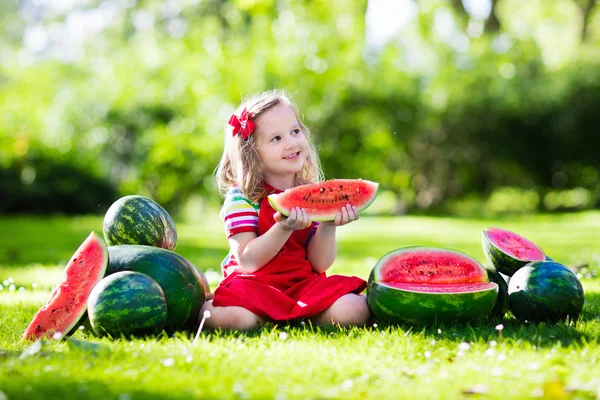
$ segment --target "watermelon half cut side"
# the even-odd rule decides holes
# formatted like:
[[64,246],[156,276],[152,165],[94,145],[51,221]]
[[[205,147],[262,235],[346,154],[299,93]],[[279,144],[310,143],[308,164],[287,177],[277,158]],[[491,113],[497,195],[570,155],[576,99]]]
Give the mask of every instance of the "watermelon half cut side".
[[489,262],[493,264],[497,271],[511,277],[515,272],[526,264],[533,261],[543,261],[547,258],[543,250],[533,242],[514,232],[498,228],[484,228],[482,238],[482,244],[484,253]]
[[333,221],[342,208],[348,204],[356,207],[360,211],[366,209],[374,200],[377,194],[378,183],[360,179],[333,179],[322,182],[303,185],[288,189],[281,193],[268,195],[268,199],[272,207],[283,215],[288,217],[293,207],[304,208],[313,221]]
[[42,337],[52,337],[56,333],[63,335],[71,331],[86,311],[88,297],[93,287],[104,277],[108,264],[108,249],[102,238],[92,232],[76,251],[67,265],[65,269],[64,279],[58,284],[51,294],[50,300],[38,311],[23,334],[23,340],[35,340]]
[[367,301],[370,309],[379,320],[392,323],[405,323],[426,324],[440,322],[454,322],[479,319],[488,315],[496,303],[498,292],[498,284],[489,281],[485,268],[475,259],[459,251],[430,247],[409,247],[392,251],[381,258],[371,272],[367,289]]

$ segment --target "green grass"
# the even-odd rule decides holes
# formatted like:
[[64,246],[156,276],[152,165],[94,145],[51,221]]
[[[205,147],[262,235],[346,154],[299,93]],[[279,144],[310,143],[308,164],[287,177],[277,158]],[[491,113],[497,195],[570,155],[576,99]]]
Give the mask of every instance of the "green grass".
[[[60,280],[65,263],[91,230],[101,231],[102,219],[97,217],[70,218],[0,217],[0,399],[103,398],[109,399],[270,398],[360,399],[367,398],[455,398],[481,396],[485,398],[576,398],[593,399],[600,396],[600,280],[594,278],[600,258],[600,212],[587,213],[546,216],[542,215],[496,220],[411,217],[391,218],[364,218],[339,230],[339,256],[331,272],[357,275],[366,279],[377,259],[390,250],[409,245],[432,245],[462,250],[483,262],[480,231],[487,226],[498,226],[516,231],[539,244],[554,259],[569,265],[588,264],[580,270],[587,296],[583,314],[577,323],[546,325],[523,324],[511,317],[469,325],[445,326],[425,328],[373,325],[366,328],[340,329],[318,329],[306,324],[293,327],[268,325],[259,331],[250,333],[222,332],[204,332],[195,348],[191,343],[191,334],[132,341],[100,339],[78,332],[74,336],[77,341],[45,342],[39,350],[20,343],[19,338],[34,314],[48,299],[49,291]],[[228,250],[220,222],[215,214],[203,223],[178,223],[179,243],[176,250],[204,270],[214,288],[219,280],[218,265]]]

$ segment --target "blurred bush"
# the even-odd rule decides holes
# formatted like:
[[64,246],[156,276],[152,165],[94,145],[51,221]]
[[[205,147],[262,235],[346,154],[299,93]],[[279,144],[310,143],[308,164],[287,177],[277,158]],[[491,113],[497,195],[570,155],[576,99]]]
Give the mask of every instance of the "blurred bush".
[[75,162],[54,157],[44,154],[37,154],[13,159],[11,164],[0,168],[0,192],[4,194],[0,199],[0,213],[62,213],[69,214],[104,213],[113,202],[117,194],[116,188],[110,180],[93,174],[88,165],[79,165]]
[[461,1],[429,0],[405,1],[406,22],[384,42],[371,43],[365,12],[376,2],[275,2],[271,0],[109,2],[81,0],[67,7],[53,2],[4,2],[0,23],[0,137],[0,185],[7,198],[0,202],[0,212],[103,212],[115,197],[136,192],[154,198],[175,213],[191,198],[202,196],[207,203],[220,204],[212,174],[222,152],[224,124],[236,105],[248,94],[277,87],[289,89],[317,140],[327,178],[359,177],[380,182],[387,198],[381,212],[491,213],[576,210],[600,206],[599,112],[600,96],[600,18],[596,2],[493,0],[487,15],[465,8]]

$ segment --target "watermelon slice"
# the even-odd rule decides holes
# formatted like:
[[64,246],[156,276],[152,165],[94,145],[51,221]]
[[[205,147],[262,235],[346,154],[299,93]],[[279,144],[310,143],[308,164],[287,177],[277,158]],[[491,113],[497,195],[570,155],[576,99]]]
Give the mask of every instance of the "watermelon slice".
[[104,277],[108,264],[108,251],[103,239],[92,232],[76,251],[65,268],[65,275],[63,281],[59,283],[52,293],[50,299],[36,314],[24,333],[23,340],[35,340],[42,337],[51,337],[56,333],[63,335],[71,330],[77,323],[86,311],[88,297],[94,285]]
[[378,183],[360,179],[333,179],[327,181],[299,186],[288,189],[281,193],[268,195],[268,199],[273,208],[288,217],[293,207],[299,207],[305,209],[313,221],[332,221],[344,206],[348,204],[356,206],[359,211],[366,209],[374,200],[377,194]]
[[395,250],[383,256],[371,271],[367,289],[367,302],[374,316],[383,322],[398,323],[428,324],[439,322],[454,322],[480,319],[488,315],[494,306],[498,295],[498,284],[489,281],[485,268],[475,259],[459,251],[432,247],[408,247]]
[[489,262],[494,266],[497,271],[510,277],[519,269],[528,263],[534,261],[542,261],[547,258],[543,250],[533,242],[518,234],[504,229],[496,228],[484,228],[482,236],[482,244],[485,255]]

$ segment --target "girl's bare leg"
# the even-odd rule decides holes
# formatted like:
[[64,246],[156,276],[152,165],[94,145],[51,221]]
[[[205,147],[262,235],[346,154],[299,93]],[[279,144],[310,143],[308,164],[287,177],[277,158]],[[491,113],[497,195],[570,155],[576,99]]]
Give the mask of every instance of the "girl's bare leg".
[[370,314],[365,295],[361,294],[356,294],[350,293],[341,297],[327,309],[321,313],[311,318],[312,322],[320,326],[334,325],[349,326],[362,326],[366,324],[369,318]]
[[210,311],[210,318],[205,320],[205,327],[209,329],[219,329],[217,328],[236,330],[251,330],[259,327],[264,324],[265,320],[261,317],[242,307],[235,306],[221,307],[216,307],[212,305],[212,300],[205,302],[199,314],[199,321],[201,320],[206,310]]

